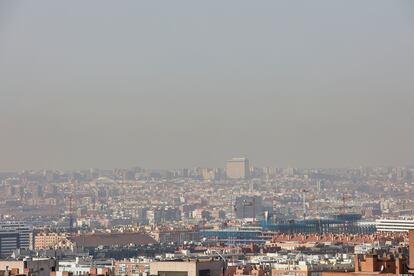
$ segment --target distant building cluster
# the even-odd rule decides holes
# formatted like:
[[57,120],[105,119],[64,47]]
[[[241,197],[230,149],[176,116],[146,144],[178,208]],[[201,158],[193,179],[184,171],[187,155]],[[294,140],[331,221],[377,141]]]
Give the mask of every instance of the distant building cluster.
[[414,229],[414,168],[356,168],[340,169],[255,167],[246,157],[228,159],[222,168],[184,168],[172,170],[152,170],[137,168],[105,170],[95,169],[72,171],[47,170],[0,173],[0,254],[1,260],[0,275],[137,275],[141,276],[160,275],[172,276],[197,275],[342,276],[383,274],[392,275],[411,274],[413,262],[407,246],[414,238],[407,234]]

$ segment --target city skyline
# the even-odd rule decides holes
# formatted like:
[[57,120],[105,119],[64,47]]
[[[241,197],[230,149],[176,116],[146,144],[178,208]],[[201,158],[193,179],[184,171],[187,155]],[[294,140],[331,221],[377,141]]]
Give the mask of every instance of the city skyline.
[[[199,166],[191,165],[179,167],[176,166],[172,167],[147,167],[139,165],[135,165],[123,167],[122,166],[104,167],[93,166],[89,167],[64,168],[60,167],[27,168],[18,169],[14,170],[0,170],[0,174],[3,173],[17,173],[27,171],[51,171],[62,172],[94,170],[122,170],[139,169],[156,172],[157,171],[174,171],[184,169],[222,169],[225,173],[227,165],[225,160],[223,163],[216,166]],[[291,169],[312,170],[316,170],[320,169],[324,170],[335,169],[374,169],[378,168],[387,169],[395,169],[399,168],[404,169],[414,169],[414,165],[404,165],[400,166],[384,165],[371,166],[367,165],[354,166],[340,167],[328,166],[330,167],[319,167],[313,166],[309,167],[301,166],[278,166],[270,164],[268,165],[259,165],[250,161],[250,165],[249,168],[252,169],[256,168],[263,169]]]
[[[26,171],[82,171],[94,169],[101,170],[114,170],[118,169],[125,170],[133,169],[137,168],[150,171],[171,171],[183,169],[222,169],[225,171],[227,166],[227,162],[232,159],[245,158],[247,157],[243,156],[237,156],[224,161],[220,164],[216,165],[204,165],[206,166],[198,165],[200,166],[190,164],[186,166],[158,167],[149,167],[143,166],[139,164],[124,166],[98,167],[99,166],[81,167],[70,168],[60,167],[28,167],[20,169],[10,170],[1,170],[0,168],[0,173],[12,173]],[[395,168],[403,168],[410,169],[414,168],[414,164],[407,164],[399,166],[387,165],[389,164],[381,165],[369,165],[347,166],[340,167],[330,166],[322,167],[324,166],[296,166],[284,165],[280,166],[273,164],[258,164],[249,158],[248,159],[250,164],[249,167],[250,169],[257,168],[292,169],[307,169],[311,170],[326,169],[363,169],[386,168],[390,169]]]

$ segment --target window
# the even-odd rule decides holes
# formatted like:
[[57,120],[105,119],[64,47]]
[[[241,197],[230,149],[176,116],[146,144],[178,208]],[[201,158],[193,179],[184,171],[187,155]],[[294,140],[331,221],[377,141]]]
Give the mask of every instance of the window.
[[200,270],[199,272],[199,276],[210,276],[210,270],[208,269],[204,270]]

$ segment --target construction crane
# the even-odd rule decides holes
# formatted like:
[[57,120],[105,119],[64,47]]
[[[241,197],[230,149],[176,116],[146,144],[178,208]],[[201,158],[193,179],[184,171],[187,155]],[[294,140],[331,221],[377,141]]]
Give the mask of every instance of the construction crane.
[[347,207],[349,210],[351,207],[346,205],[346,201],[350,199],[351,199],[353,198],[349,195],[344,193],[342,193],[342,206],[341,213],[343,214],[347,213],[346,212]]
[[323,232],[321,218],[319,202],[319,196],[314,194],[313,193],[310,199],[311,201],[315,202],[316,212],[316,218],[318,221],[318,230],[319,234],[322,234]]
[[301,192],[302,192],[303,208],[303,220],[307,219],[306,218],[307,213],[306,206],[306,193],[310,192],[309,191],[305,189],[302,189]]
[[73,231],[73,216],[72,199],[73,199],[72,194],[69,197],[69,230],[71,234]]

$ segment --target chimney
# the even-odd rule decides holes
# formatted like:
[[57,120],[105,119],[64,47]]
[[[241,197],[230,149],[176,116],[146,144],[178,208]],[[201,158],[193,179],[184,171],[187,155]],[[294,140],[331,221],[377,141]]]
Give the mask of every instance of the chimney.
[[378,267],[378,255],[376,254],[372,254],[367,255],[365,260],[364,265],[363,271],[368,272],[375,272],[381,269],[382,268]]
[[90,275],[93,276],[91,275],[96,276],[97,274],[97,268],[90,268]]
[[414,230],[410,230],[409,233],[409,261],[408,266],[410,271],[414,270]]
[[360,256],[359,254],[355,254],[354,262],[355,264],[354,263],[355,268],[355,272],[359,272],[361,271],[360,262]]
[[407,274],[407,271],[405,271],[404,260],[401,256],[397,256],[395,259],[395,265],[396,269],[395,274]]

